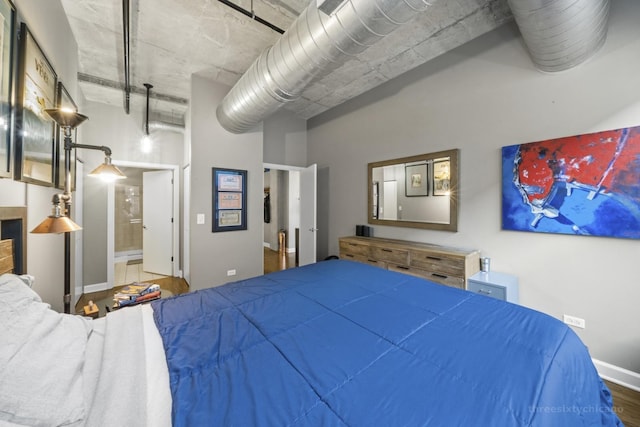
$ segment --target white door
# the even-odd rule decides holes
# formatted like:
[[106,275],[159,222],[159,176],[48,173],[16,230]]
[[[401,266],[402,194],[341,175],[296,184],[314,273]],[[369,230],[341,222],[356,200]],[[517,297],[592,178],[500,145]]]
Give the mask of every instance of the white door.
[[385,181],[383,185],[383,210],[381,218],[385,220],[397,220],[398,218],[397,184],[397,181]]
[[172,275],[173,221],[173,172],[169,170],[143,172],[143,271],[170,276]]
[[183,198],[184,200],[183,211],[183,276],[187,283],[191,282],[190,275],[190,219],[191,221],[190,212],[191,182],[191,171],[190,165],[184,167],[183,172]]
[[307,168],[300,171],[300,221],[299,244],[299,266],[311,264],[316,262],[317,219],[316,215],[317,201],[317,165],[313,164]]

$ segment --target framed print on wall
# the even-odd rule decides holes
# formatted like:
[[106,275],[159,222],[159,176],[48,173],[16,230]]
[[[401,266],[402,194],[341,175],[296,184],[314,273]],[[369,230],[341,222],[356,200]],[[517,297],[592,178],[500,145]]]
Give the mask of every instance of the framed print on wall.
[[20,30],[20,58],[18,70],[16,121],[14,136],[16,146],[14,167],[15,171],[14,175],[16,180],[47,186],[53,186],[54,182],[55,128],[55,122],[47,116],[43,110],[56,107],[57,75],[43,52],[25,24],[22,22]]
[[[54,156],[55,162],[55,188],[64,189],[65,171],[65,157],[66,153],[64,149],[64,131],[57,123],[55,126],[55,144],[56,152]],[[57,108],[62,108],[71,110],[77,113],[78,109],[77,106],[62,83],[58,81],[57,94]],[[70,183],[71,191],[75,191],[76,175],[76,150],[72,148],[70,160],[71,172]],[[74,130],[73,142],[77,142],[77,127]]]
[[15,19],[15,9],[11,2],[7,0],[0,0],[0,177],[12,177],[12,156],[13,152],[11,132],[12,128],[12,112],[13,48],[13,38]]
[[426,196],[428,195],[428,164],[423,163],[405,166],[405,178],[406,182],[405,189],[405,194],[407,197]]
[[434,196],[442,196],[450,194],[450,160],[446,159],[440,160],[434,160],[433,165],[433,189],[432,191]]
[[212,232],[217,232],[243,230],[247,230],[247,191],[246,187],[247,171],[243,170],[216,168],[212,168],[213,182],[213,219]]

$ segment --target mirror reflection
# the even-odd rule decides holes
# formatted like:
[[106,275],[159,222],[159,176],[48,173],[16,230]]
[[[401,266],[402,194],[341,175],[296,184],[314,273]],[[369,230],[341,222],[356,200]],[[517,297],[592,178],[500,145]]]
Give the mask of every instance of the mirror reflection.
[[435,229],[457,231],[457,216],[456,195],[458,167],[458,150],[448,150],[440,152],[378,162],[370,163],[368,169],[369,195],[369,223],[387,225]]

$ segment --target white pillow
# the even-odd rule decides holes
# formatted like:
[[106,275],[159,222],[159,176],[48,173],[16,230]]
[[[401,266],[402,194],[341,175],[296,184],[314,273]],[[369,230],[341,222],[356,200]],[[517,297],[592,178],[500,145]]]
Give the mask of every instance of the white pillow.
[[50,309],[30,287],[30,279],[8,274],[0,276],[0,420],[31,426],[56,426],[74,423],[84,418],[83,388],[82,375],[86,345],[92,326],[90,320],[82,317],[58,313]]

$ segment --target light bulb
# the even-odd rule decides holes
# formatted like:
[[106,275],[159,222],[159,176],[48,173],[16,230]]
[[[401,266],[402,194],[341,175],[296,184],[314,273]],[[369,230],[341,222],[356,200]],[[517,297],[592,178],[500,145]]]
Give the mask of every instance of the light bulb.
[[150,136],[148,135],[144,135],[141,141],[141,151],[144,153],[150,153],[152,149],[152,142],[153,142]]

